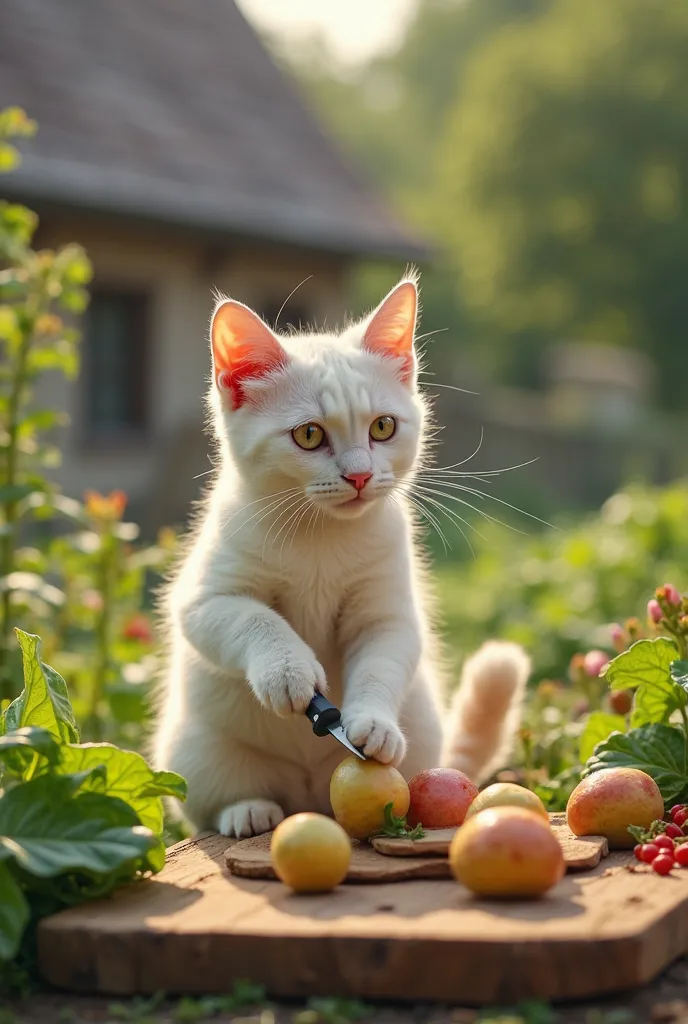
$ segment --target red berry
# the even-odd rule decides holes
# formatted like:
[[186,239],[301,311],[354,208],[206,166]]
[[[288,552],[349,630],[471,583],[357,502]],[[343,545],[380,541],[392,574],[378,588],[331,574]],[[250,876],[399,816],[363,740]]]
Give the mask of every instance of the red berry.
[[652,843],[648,843],[641,846],[640,855],[641,853],[640,859],[646,863],[650,863],[659,855],[660,851],[658,847]]
[[676,848],[674,856],[676,862],[682,867],[688,867],[688,845],[684,844]]
[[671,807],[669,813],[673,817],[676,812],[687,809],[685,804],[676,804]]
[[634,848],[633,852],[636,858],[637,859],[642,862],[643,861],[642,850],[642,844],[637,844]]
[[683,832],[681,828],[673,822],[667,825],[664,834],[672,839],[677,839],[683,837]]
[[682,828],[688,820],[688,809],[684,808],[681,808],[672,814],[673,823]]
[[651,865],[655,872],[661,875],[667,875],[672,869],[674,865],[674,857],[663,853],[654,858]]
[[675,844],[672,838],[665,834],[662,834],[653,839],[653,844],[662,850],[673,853]]

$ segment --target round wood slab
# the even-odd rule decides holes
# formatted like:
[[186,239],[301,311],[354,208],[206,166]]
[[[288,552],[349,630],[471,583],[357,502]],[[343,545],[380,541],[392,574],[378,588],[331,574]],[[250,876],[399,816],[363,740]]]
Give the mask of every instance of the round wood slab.
[[[447,856],[450,842],[457,829],[428,830],[425,837],[419,840],[397,839],[379,837],[372,840],[372,846],[365,843],[354,843],[350,865],[345,882],[354,883],[396,882],[412,879],[434,879],[451,877]],[[253,838],[234,843],[226,850],[225,859],[231,874],[245,878],[276,879],[270,860],[270,845],[272,832]],[[562,847],[568,872],[595,867],[608,853],[607,841],[601,837],[575,838],[567,827],[564,815],[551,815],[552,828]]]
[[[450,871],[447,859],[408,856],[400,857],[383,856],[367,844],[354,843],[350,865],[345,881],[349,883],[368,883],[391,882],[422,878],[427,879],[450,878]],[[227,848],[225,855],[227,866],[232,874],[243,878],[276,879],[270,860],[270,845],[272,832],[241,841]]]
[[[608,845],[605,838],[597,836],[575,837],[566,824],[565,814],[551,814],[550,818],[551,826],[562,847],[568,871],[582,870],[597,866],[602,857],[608,856]],[[416,840],[401,838],[375,837],[370,841],[377,852],[392,857],[447,857],[450,844],[458,828],[427,830],[423,838]]]

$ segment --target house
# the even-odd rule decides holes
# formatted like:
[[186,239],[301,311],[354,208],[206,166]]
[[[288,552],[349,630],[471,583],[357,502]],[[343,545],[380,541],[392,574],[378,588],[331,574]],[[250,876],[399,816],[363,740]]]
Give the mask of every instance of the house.
[[324,133],[287,76],[279,70],[231,0],[3,0],[0,30],[0,93],[3,105],[19,105],[40,124],[36,138],[24,146],[22,167],[2,179],[4,196],[26,203],[40,214],[39,247],[78,241],[86,247],[95,270],[91,304],[84,323],[82,375],[76,383],[49,380],[49,401],[67,410],[72,421],[59,440],[64,457],[58,477],[66,493],[124,488],[146,529],[182,519],[209,466],[207,442],[201,432],[208,365],[207,326],[215,287],[259,309],[272,323],[289,292],[308,278],[284,308],[279,325],[341,320],[348,271],[359,258],[422,259],[424,247],[405,230]]

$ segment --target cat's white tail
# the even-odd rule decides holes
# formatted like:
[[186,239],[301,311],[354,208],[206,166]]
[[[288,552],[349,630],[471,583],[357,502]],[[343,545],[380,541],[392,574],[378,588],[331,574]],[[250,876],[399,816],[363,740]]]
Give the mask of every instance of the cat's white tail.
[[465,661],[460,685],[453,701],[450,725],[446,738],[443,765],[461,770],[477,783],[488,777],[503,765],[509,754],[520,720],[522,703],[531,666],[529,657],[521,647],[510,642],[489,641]]

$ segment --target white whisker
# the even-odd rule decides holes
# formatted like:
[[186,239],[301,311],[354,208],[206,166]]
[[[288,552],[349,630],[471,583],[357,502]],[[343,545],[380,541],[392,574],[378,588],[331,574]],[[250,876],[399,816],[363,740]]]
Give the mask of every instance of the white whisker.
[[[529,466],[540,460],[536,457],[525,462],[508,467],[494,470],[483,470],[472,472],[467,471],[461,472],[454,469],[453,466],[443,467],[426,467],[418,472],[425,473],[445,473],[450,476],[472,478],[495,476]],[[460,465],[463,463],[458,463],[454,465]]]
[[460,524],[463,523],[467,528],[472,529],[482,540],[486,539],[469,523],[452,510],[447,508],[433,498],[426,495],[416,494],[416,499],[427,502],[435,507],[447,517],[458,529],[465,541],[474,559],[476,557],[474,549],[468,537]]
[[518,513],[536,521],[549,528],[554,529],[559,529],[554,525],[544,520],[515,506],[508,502],[495,496],[494,494],[482,492],[476,489],[461,484],[444,481],[440,481],[445,486],[450,487],[477,496],[477,497],[490,499]]
[[[475,396],[479,396],[480,393],[448,384],[441,384],[435,381],[429,382],[419,381],[420,385],[424,387],[438,387],[453,390],[457,392]],[[423,373],[423,371],[419,371],[419,375]]]
[[[486,520],[494,524],[500,525],[512,531],[520,534],[526,536],[524,532],[511,525],[500,520],[492,516],[483,510],[473,505],[469,502],[454,495],[448,494],[441,490],[425,487],[417,483],[415,489],[443,497],[461,504],[475,512]],[[459,485],[446,484],[446,486],[454,486],[458,487]],[[486,497],[482,494],[481,497]]]
[[[300,492],[295,498],[287,499],[289,503],[286,507],[282,509],[270,525],[265,536],[262,549],[261,557],[264,561],[266,553],[266,545],[272,531],[280,520],[284,516],[291,512],[296,506],[300,506],[300,501],[306,500]],[[276,540],[279,536],[279,531],[268,550],[268,554]],[[287,525],[291,517],[290,517],[286,521]]]
[[[430,524],[440,538],[444,547],[445,553],[451,549],[451,545],[447,539],[441,527],[439,520],[427,509],[409,493],[405,491],[405,496],[413,506]],[[393,494],[391,497],[394,498]]]
[[[292,493],[296,493],[297,488],[287,488],[250,502],[241,507],[226,519],[223,524],[223,529],[237,516],[250,507],[261,502],[267,502],[280,496]],[[258,515],[263,510],[258,510],[254,515]],[[244,522],[248,522],[251,520],[249,519]]]
[[293,295],[308,281],[313,278],[313,274],[310,274],[292,289],[282,304],[275,319],[274,328],[276,331],[279,319],[287,304]]

